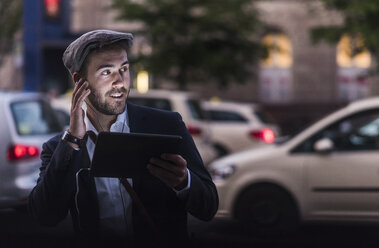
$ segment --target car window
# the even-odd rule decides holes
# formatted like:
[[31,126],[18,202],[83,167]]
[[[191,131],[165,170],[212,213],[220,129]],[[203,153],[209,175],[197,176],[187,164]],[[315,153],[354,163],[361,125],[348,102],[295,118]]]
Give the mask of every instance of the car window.
[[135,104],[150,107],[165,110],[172,111],[172,107],[170,101],[166,99],[159,98],[137,97],[133,97],[129,96],[128,99],[130,102]]
[[202,108],[201,107],[198,101],[194,99],[189,99],[191,100],[187,100],[187,104],[189,108],[192,118],[196,120],[203,120],[205,119],[205,115]]
[[68,126],[70,123],[70,116],[65,110],[59,109],[55,109],[56,114],[59,121],[63,126]]
[[255,109],[254,111],[253,109],[253,114],[258,117],[259,120],[263,123],[269,124],[270,123],[275,123],[274,119],[271,115],[264,111],[260,109]]
[[207,113],[210,120],[218,122],[237,122],[244,123],[248,122],[248,120],[238,113],[229,111],[217,110],[208,110]]
[[41,135],[50,134],[62,131],[63,127],[59,122],[55,112],[46,102],[38,100],[32,100],[28,101],[24,101],[14,102],[11,105],[11,110],[18,134],[22,136],[33,135]]
[[323,138],[328,138],[334,143],[334,151],[348,151],[371,150],[375,150],[379,149],[379,110],[371,110],[350,116],[339,121],[325,128],[309,139],[302,143],[299,147],[295,149],[295,152],[314,152],[314,143]]

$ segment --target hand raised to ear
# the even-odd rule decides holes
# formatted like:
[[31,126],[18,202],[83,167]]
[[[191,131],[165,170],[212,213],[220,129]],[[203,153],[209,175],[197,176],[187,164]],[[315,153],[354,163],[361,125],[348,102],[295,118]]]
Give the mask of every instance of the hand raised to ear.
[[78,138],[83,138],[86,132],[86,127],[84,121],[84,112],[82,108],[82,105],[85,99],[90,93],[90,89],[88,89],[88,82],[83,79],[80,79],[75,85],[72,97],[70,116],[70,120],[69,133]]

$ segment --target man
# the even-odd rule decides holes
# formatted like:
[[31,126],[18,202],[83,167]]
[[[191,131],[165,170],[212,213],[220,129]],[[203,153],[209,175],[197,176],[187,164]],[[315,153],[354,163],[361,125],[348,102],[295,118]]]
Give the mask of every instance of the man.
[[[65,218],[70,210],[76,233],[89,238],[107,236],[131,236],[139,240],[171,242],[185,239],[187,235],[187,212],[202,220],[210,220],[217,210],[218,200],[216,188],[204,166],[192,139],[178,113],[137,106],[127,102],[130,84],[129,64],[127,50],[132,46],[133,36],[127,33],[122,33],[109,30],[96,30],[84,34],[68,46],[63,56],[63,63],[69,71],[75,84],[72,97],[71,116],[69,128],[64,134],[60,134],[45,143],[41,155],[42,164],[38,181],[29,198],[29,208],[32,216],[44,225],[53,226]],[[151,158],[147,166],[149,174],[127,179],[126,184],[131,184],[143,207],[139,206],[121,180],[114,178],[95,178],[90,175],[89,170],[94,150],[96,137],[86,133],[96,134],[101,131],[120,132],[153,133],[179,135],[183,137],[178,154],[163,154],[158,158]],[[129,158],[125,158],[126,166]],[[146,209],[147,215],[142,209]]]

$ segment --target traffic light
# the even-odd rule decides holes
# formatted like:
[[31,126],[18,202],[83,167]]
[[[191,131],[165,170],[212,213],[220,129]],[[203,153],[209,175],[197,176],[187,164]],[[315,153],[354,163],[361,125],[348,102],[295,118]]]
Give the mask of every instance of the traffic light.
[[58,0],[44,0],[44,7],[45,17],[51,20],[59,20],[60,18],[60,8],[61,10],[60,2],[62,1]]

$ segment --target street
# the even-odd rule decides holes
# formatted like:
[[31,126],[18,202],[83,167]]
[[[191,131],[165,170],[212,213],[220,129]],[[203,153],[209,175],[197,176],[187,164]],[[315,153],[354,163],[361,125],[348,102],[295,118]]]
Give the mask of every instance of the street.
[[[214,220],[210,222],[203,222],[190,217],[189,220],[189,230],[191,239],[195,247],[234,247],[314,247],[378,247],[379,243],[379,226],[371,225],[360,226],[352,225],[331,224],[325,225],[317,224],[307,225],[303,227],[296,233],[287,237],[275,238],[267,238],[257,237],[244,231],[238,223],[219,220]],[[70,239],[73,235],[71,222],[68,218],[56,227],[49,228],[39,226],[31,220],[27,213],[23,212],[18,212],[12,209],[2,209],[0,212],[0,247],[51,247],[55,248],[66,247],[71,247],[71,243]]]

